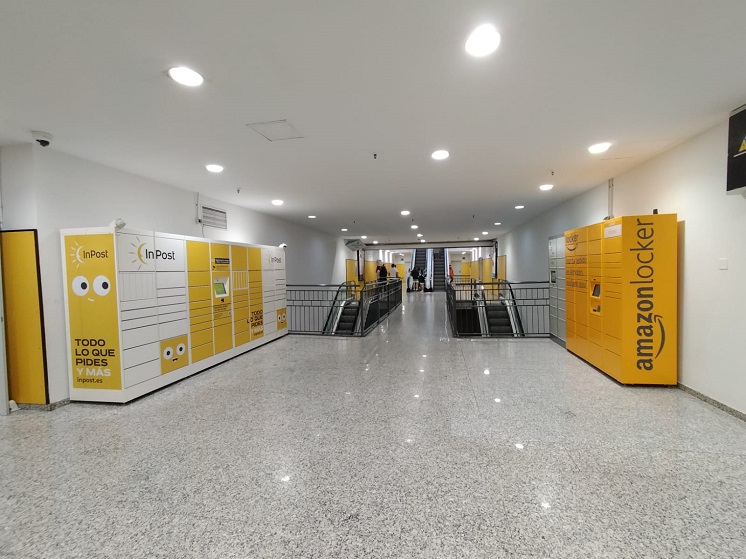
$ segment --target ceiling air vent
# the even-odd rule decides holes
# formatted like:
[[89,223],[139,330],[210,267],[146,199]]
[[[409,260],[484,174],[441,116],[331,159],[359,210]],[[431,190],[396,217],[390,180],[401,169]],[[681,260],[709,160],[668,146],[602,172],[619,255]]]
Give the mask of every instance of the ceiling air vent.
[[227,214],[225,210],[206,206],[201,206],[202,212],[202,216],[201,225],[206,226],[223,229],[227,229]]
[[296,139],[303,138],[303,135],[290,123],[285,119],[273,121],[252,123],[246,125],[251,128],[271,142],[283,140]]

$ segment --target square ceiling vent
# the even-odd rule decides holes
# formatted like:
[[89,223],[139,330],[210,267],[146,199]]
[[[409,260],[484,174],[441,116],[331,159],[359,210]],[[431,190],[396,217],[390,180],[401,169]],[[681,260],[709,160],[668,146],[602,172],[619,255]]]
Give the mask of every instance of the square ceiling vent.
[[273,121],[252,123],[246,125],[270,141],[276,141],[303,138],[302,134],[291,124],[286,119]]

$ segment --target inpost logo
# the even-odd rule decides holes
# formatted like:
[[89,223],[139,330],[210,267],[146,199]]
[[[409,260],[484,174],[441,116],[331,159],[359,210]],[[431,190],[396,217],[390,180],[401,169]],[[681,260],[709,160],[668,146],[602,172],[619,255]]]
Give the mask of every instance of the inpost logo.
[[132,258],[131,263],[135,264],[139,263],[138,270],[142,268],[143,265],[148,266],[152,260],[175,260],[175,251],[168,251],[154,250],[146,247],[148,246],[147,242],[143,242],[136,236],[136,242],[130,243],[132,248],[129,252],[130,257]]
[[147,265],[146,256],[144,253],[146,243],[140,241],[139,237],[136,237],[136,243],[130,243],[134,250],[129,251],[129,255],[133,258],[130,263],[139,263],[138,271],[143,265]]
[[109,259],[109,249],[101,250],[86,250],[84,245],[80,245],[77,241],[71,248],[70,257],[72,262],[78,268],[85,263],[86,260],[97,259]]
[[655,313],[656,303],[655,268],[655,231],[653,222],[645,222],[637,218],[636,245],[629,250],[634,253],[637,266],[634,279],[630,283],[637,286],[636,291],[636,353],[638,370],[652,371],[654,367],[654,362],[664,350],[666,342],[666,333],[663,315]]

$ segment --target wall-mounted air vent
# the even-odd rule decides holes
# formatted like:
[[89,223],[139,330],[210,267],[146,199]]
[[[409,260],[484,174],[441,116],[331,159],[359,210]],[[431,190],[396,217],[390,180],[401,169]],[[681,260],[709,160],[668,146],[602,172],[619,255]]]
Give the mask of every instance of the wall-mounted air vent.
[[220,209],[201,205],[201,224],[205,226],[224,229],[227,229],[227,211]]

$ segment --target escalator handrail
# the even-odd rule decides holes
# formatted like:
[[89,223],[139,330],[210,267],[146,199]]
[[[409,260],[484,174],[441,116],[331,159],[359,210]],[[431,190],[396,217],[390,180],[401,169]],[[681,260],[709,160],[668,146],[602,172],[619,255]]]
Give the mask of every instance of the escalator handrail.
[[[322,332],[324,333],[328,333],[328,329],[331,321],[336,312],[341,313],[341,308],[343,308],[345,302],[354,297],[354,291],[357,287],[357,283],[353,281],[347,281],[340,284],[334,298]],[[340,295],[344,288],[344,298],[341,305],[339,304],[340,300]],[[349,297],[349,291],[351,287],[353,290],[353,297]]]

